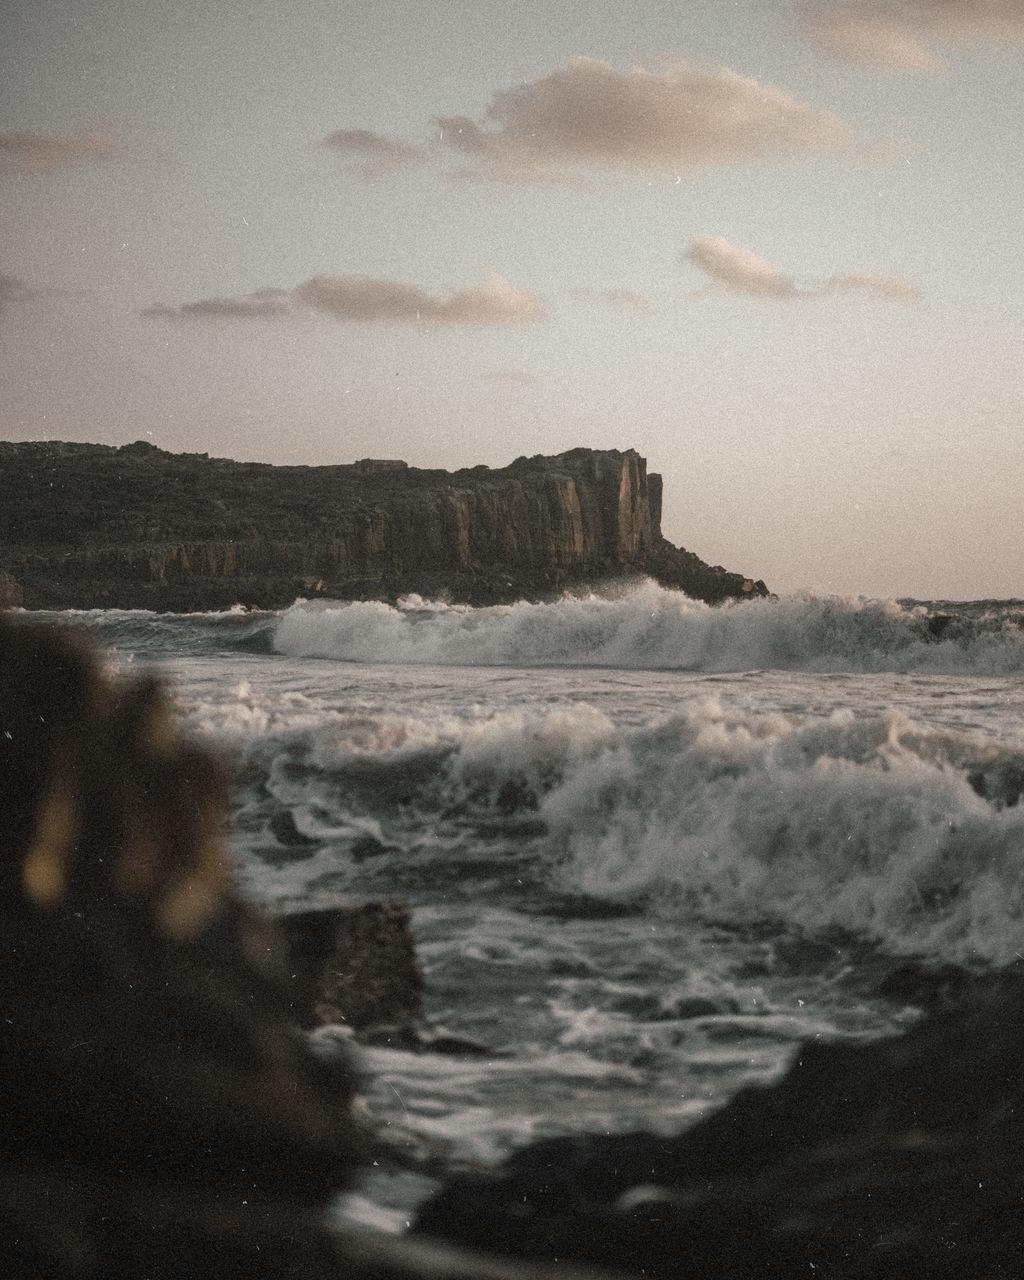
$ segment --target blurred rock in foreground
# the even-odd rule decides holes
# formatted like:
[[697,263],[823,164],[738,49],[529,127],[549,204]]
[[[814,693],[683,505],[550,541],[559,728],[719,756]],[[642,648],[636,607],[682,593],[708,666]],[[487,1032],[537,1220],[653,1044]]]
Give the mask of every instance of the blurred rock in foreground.
[[[372,1147],[353,1114],[355,1079],[343,1061],[315,1058],[292,1021],[295,994],[281,936],[235,896],[221,838],[225,799],[219,770],[207,754],[180,738],[159,688],[150,681],[124,687],[107,678],[92,655],[62,634],[0,616],[0,809],[4,830],[0,883],[0,1270],[4,1280],[494,1280],[524,1280],[522,1269],[448,1251],[330,1231],[321,1223],[321,1208],[346,1184]],[[384,909],[357,916],[347,946],[402,934]]]

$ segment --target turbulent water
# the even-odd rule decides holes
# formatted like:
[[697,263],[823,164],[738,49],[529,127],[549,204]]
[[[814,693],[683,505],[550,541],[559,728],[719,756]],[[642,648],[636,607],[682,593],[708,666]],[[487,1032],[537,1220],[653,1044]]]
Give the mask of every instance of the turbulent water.
[[[233,835],[242,891],[276,911],[390,895],[409,902],[427,989],[425,1039],[446,1034],[480,1050],[456,1055],[382,1047],[362,1049],[369,1111],[398,1152],[337,1208],[338,1216],[398,1231],[446,1168],[489,1164],[531,1138],[567,1132],[676,1131],[745,1084],[777,1075],[802,1038],[878,1036],[913,1016],[871,995],[876,977],[903,955],[984,967],[1009,962],[1024,944],[1024,602],[927,603],[805,598],[755,601],[712,609],[647,583],[612,595],[477,610],[410,599],[400,605],[299,603],[284,612],[169,615],[113,611],[51,617],[86,624],[124,672],[156,664],[173,683],[188,728],[234,760],[239,780]],[[325,1052],[342,1030],[316,1033]]]

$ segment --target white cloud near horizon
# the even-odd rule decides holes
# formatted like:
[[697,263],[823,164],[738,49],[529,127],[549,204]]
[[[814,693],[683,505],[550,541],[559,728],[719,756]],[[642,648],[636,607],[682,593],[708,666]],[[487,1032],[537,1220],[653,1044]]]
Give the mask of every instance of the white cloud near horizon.
[[110,135],[99,131],[86,131],[74,136],[60,134],[44,130],[18,130],[0,131],[0,171],[34,174],[49,174],[80,161],[97,161],[109,159],[116,153],[116,143]]
[[595,289],[587,287],[580,287],[573,290],[573,297],[581,303],[601,305],[624,310],[633,310],[645,313],[654,313],[656,309],[648,298],[635,290],[624,288]]
[[847,61],[873,63],[891,70],[915,73],[933,71],[942,64],[926,46],[972,43],[1024,43],[1024,0],[821,0],[803,5],[803,28],[810,41],[834,56]]
[[638,67],[623,73],[595,59],[576,57],[552,74],[495,94],[481,121],[462,116],[436,118],[443,146],[467,162],[469,175],[514,180],[563,179],[587,168],[619,173],[658,171],[680,175],[702,169],[749,163],[765,158],[787,158],[834,151],[853,137],[852,127],[835,114],[810,107],[783,90],[721,67],[705,68],[681,60],[656,73]]
[[364,275],[318,274],[290,290],[264,289],[240,298],[213,297],[177,306],[154,304],[141,311],[143,318],[179,321],[210,320],[265,320],[295,316],[305,309],[348,322],[418,324],[429,327],[501,327],[544,320],[544,308],[536,296],[513,286],[506,278],[493,272],[483,283],[467,285],[438,297],[411,283]]
[[310,307],[346,320],[416,323],[434,326],[496,327],[537,321],[545,317],[543,307],[534,295],[516,288],[504,277],[492,272],[485,282],[461,287],[442,297],[435,297],[417,286],[403,282],[359,275],[318,275],[298,287],[295,295]]
[[844,290],[861,290],[889,300],[908,302],[918,299],[920,292],[915,286],[897,276],[871,273],[842,273],[828,277],[822,284],[811,287],[798,285],[794,277],[787,274],[745,246],[736,245],[721,237],[700,237],[693,240],[683,257],[716,282],[730,291],[762,299],[803,299]]
[[914,301],[921,297],[921,290],[901,277],[892,275],[876,273],[843,273],[831,277],[827,284],[828,291],[848,289],[867,291],[892,300],[906,302]]

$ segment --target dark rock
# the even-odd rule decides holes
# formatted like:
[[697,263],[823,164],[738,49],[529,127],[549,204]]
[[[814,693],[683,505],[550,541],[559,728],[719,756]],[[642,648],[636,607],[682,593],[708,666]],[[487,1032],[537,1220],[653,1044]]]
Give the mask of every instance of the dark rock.
[[1016,807],[1024,793],[1024,757],[1015,752],[1005,752],[997,755],[968,771],[967,779],[973,790],[984,799],[990,801],[996,809]]
[[80,1171],[43,1170],[0,1171],[0,1251],[4,1280],[585,1280],[595,1280],[595,1272],[542,1267],[534,1268],[429,1243],[327,1229],[316,1217],[291,1204],[257,1202],[239,1195],[214,1199],[185,1185],[165,1186],[116,1179],[104,1181]]
[[743,1090],[730,1103],[677,1138],[645,1134],[553,1140],[525,1149],[493,1175],[466,1175],[454,1180],[420,1212],[416,1230],[524,1258],[554,1258],[599,1263],[647,1278],[710,1275],[738,1280],[784,1280],[818,1274],[846,1280],[888,1280],[892,1276],[993,1278],[1019,1276],[1024,1224],[1020,1209],[1024,1183],[1024,980],[1014,973],[976,982],[968,999],[926,1018],[903,1036],[865,1044],[806,1044],[777,1085]]
[[[0,813],[5,827],[0,892],[0,1269],[4,1280],[475,1280],[573,1280],[572,1275],[530,1270],[448,1249],[329,1230],[319,1214],[324,1203],[351,1179],[371,1145],[353,1116],[354,1078],[343,1062],[318,1059],[294,1026],[280,934],[236,898],[222,845],[223,781],[215,760],[180,739],[160,691],[152,682],[121,688],[63,633],[0,618]],[[366,910],[348,930],[349,949],[402,934],[405,919],[396,908]],[[321,930],[332,954],[338,953],[338,922]]]
[[230,865],[219,840],[225,801],[220,771],[206,753],[179,739],[163,695],[151,681],[122,689],[104,677],[90,655],[45,629],[0,621],[0,805],[6,841],[0,875],[0,1094],[4,1104],[0,1159],[6,1167],[49,1160],[87,1167],[102,1176],[177,1179],[234,1187],[250,1199],[275,1195],[328,1196],[344,1181],[365,1144],[349,1112],[353,1078],[313,1058],[291,1024],[278,935],[233,894]]
[[36,442],[0,445],[0,569],[14,576],[27,608],[118,607],[176,610],[225,608],[237,603],[277,609],[299,596],[391,600],[411,592],[478,605],[541,598],[615,579],[647,575],[709,602],[765,594],[764,584],[707,564],[661,537],[661,483],[635,451],[577,449],[552,457],[521,458],[502,470],[480,467],[448,473],[371,460],[346,466],[286,467],[166,453],[142,441],[119,449],[96,445]]
[[422,1010],[423,979],[417,962],[407,907],[397,902],[374,902],[357,907],[310,911],[278,917],[286,941],[293,984],[293,1017],[304,1027],[341,1022],[358,1031],[377,1024],[398,1022],[419,1016]]
[[10,573],[0,570],[0,608],[18,607],[24,604],[24,593],[20,585]]

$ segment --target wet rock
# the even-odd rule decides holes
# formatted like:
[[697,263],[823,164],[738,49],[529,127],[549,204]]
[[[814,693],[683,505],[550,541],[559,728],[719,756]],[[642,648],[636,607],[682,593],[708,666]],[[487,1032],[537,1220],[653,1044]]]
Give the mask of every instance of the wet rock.
[[1017,753],[1000,754],[970,770],[967,776],[969,784],[978,795],[991,802],[996,809],[1016,807],[1024,793],[1024,759]]
[[423,978],[417,962],[408,909],[403,903],[386,901],[347,908],[302,912],[279,917],[278,922],[286,941],[293,993],[292,1012],[297,1022],[306,1028],[336,1022],[358,1030],[418,1017],[422,1010]]
[[24,593],[22,587],[10,573],[0,570],[0,608],[18,607],[24,604]]
[[865,1044],[806,1044],[778,1084],[741,1091],[730,1103],[676,1138],[645,1134],[557,1139],[526,1148],[493,1174],[455,1178],[419,1215],[417,1231],[523,1258],[556,1258],[606,1265],[647,1277],[713,1275],[738,1280],[786,1280],[814,1273],[847,1280],[889,1280],[890,1276],[1003,1278],[1018,1274],[1024,1230],[1020,1207],[1024,1181],[1024,981],[1001,974],[975,984],[968,999],[934,1012],[903,1036]]
[[268,827],[279,843],[289,849],[293,848],[305,851],[317,844],[317,840],[300,832],[297,827],[292,812],[287,809],[279,809],[274,812],[269,821]]

